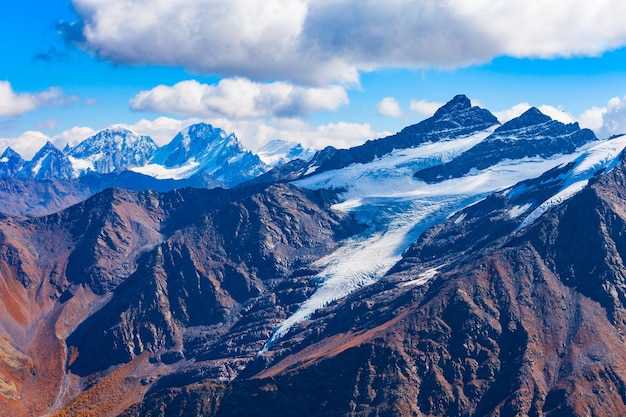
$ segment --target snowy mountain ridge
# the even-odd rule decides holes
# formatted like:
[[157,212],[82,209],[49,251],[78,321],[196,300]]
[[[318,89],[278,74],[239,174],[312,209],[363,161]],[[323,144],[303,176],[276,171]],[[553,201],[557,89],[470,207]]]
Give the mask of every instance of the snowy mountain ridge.
[[[308,189],[342,189],[343,202],[334,206],[336,210],[353,213],[362,223],[369,225],[364,233],[347,241],[336,251],[316,263],[323,268],[317,277],[320,283],[316,292],[291,316],[278,326],[264,350],[268,349],[288,332],[291,327],[310,316],[318,309],[382,278],[400,259],[409,246],[428,228],[443,221],[464,208],[473,205],[493,193],[537,177],[558,167],[569,167],[559,175],[559,187],[544,200],[510,208],[510,216],[519,218],[519,228],[524,228],[549,208],[565,201],[585,186],[590,178],[621,163],[619,157],[626,146],[626,136],[600,142],[591,131],[579,127],[577,123],[565,125],[533,108],[503,125],[494,124],[470,135],[457,135],[458,129],[451,129],[444,132],[430,132],[436,141],[422,143],[412,148],[396,150],[366,163],[354,163],[344,167],[312,174],[293,183]],[[432,118],[444,118],[452,125],[461,125],[455,117],[463,119],[469,104],[457,96]],[[449,165],[462,167],[447,177],[441,174]],[[419,173],[437,171],[424,181]],[[434,121],[426,119],[422,124],[431,126]],[[530,214],[524,213],[534,207]]]
[[205,173],[224,186],[231,187],[266,172],[269,168],[258,156],[243,148],[236,136],[207,124],[200,123],[189,127],[176,135],[170,143],[158,149],[148,164],[140,167],[133,168],[133,171],[163,179],[175,179],[188,178],[196,174]]
[[76,172],[75,176],[80,176],[91,171],[104,174],[122,171],[137,166],[143,166],[152,158],[158,147],[149,136],[141,136],[123,128],[115,128],[113,129],[106,129],[86,139],[66,152]]
[[151,137],[139,135],[125,128],[115,127],[103,130],[72,147],[67,146],[62,152],[49,142],[29,161],[25,161],[19,154],[8,146],[0,156],[0,178],[12,177],[35,180],[45,180],[52,179],[69,180],[87,175],[119,173],[129,171],[165,180],[181,180],[204,175],[204,182],[215,186],[232,187],[297,158],[308,159],[315,153],[297,144],[279,140],[270,142],[260,150],[260,155],[254,154],[243,147],[236,136],[208,124],[200,123],[188,127],[176,135],[171,142],[159,148]]
[[274,167],[284,164],[292,160],[297,159],[308,161],[314,156],[315,152],[314,150],[308,148],[304,148],[301,144],[280,139],[276,139],[267,143],[256,151],[257,154],[262,161],[269,166]]

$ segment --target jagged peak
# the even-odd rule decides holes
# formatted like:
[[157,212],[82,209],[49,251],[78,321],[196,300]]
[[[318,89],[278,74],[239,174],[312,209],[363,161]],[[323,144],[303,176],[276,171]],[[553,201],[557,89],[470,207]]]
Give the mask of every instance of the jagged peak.
[[121,126],[114,126],[112,127],[106,128],[98,132],[86,139],[80,144],[95,140],[106,139],[120,137],[140,137],[151,138],[147,136],[140,135],[128,129]]
[[22,159],[21,155],[9,146],[9,147],[6,148],[0,156],[0,158],[13,158],[18,157],[21,159]]
[[436,111],[433,117],[437,118],[447,114],[462,111],[468,109],[472,107],[470,99],[466,96],[462,94],[458,94],[452,99]]
[[47,141],[45,145],[39,150],[37,154],[44,152],[52,151],[61,152],[51,141]]
[[207,123],[201,122],[189,126],[182,132],[185,132],[191,136],[192,135],[196,136],[202,133],[207,133],[211,137],[218,135],[222,138],[227,138],[225,137],[235,135],[231,133],[230,135],[220,128]]
[[112,133],[134,134],[137,134],[126,127],[115,125],[104,129],[100,132],[98,133],[105,133],[103,132]]
[[513,119],[508,121],[495,131],[498,132],[513,130],[525,127],[532,126],[548,122],[554,120],[543,113],[536,107],[531,107],[519,116]]

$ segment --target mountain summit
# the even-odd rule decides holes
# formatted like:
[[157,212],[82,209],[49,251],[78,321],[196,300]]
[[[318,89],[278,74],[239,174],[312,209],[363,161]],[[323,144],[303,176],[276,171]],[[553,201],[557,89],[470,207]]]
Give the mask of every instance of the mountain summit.
[[106,173],[119,172],[137,166],[144,166],[155,153],[157,146],[149,136],[141,136],[123,128],[105,129],[90,138],[88,138],[66,152],[71,159],[74,167],[79,173],[88,172]]
[[354,163],[366,163],[390,153],[395,150],[408,149],[413,148],[427,142],[436,142],[444,138],[449,139],[473,134],[499,124],[497,118],[487,110],[471,105],[470,100],[464,95],[457,95],[442,107],[431,117],[411,126],[406,127],[396,134],[388,137],[369,141],[362,145],[348,149],[339,149],[329,148],[325,150],[326,155],[315,172],[319,173],[327,170],[342,168]]
[[[626,332],[626,135],[600,140],[577,124],[562,124],[533,108],[501,126],[488,111],[475,106],[464,96],[457,96],[431,117],[396,134],[342,152],[329,147],[309,161],[295,159],[235,188],[176,187],[168,192],[134,191],[110,186],[75,205],[41,217],[0,215],[0,414],[23,417],[35,415],[161,416],[416,416],[545,416],[626,415],[626,353],[623,337]],[[192,179],[208,174],[225,184],[234,184],[268,167],[240,146],[235,136],[204,123],[184,129],[143,168]],[[21,203],[15,196],[71,190],[58,181],[0,178],[1,211]],[[19,172],[47,177],[52,168],[73,170],[61,151],[48,144]],[[126,183],[139,187],[148,177],[128,172],[86,175],[72,181],[88,184],[105,178],[125,178]],[[270,155],[282,154],[292,144],[275,143],[265,151]],[[337,166],[322,170],[325,161]]]
[[417,172],[414,177],[431,183],[438,182],[445,179],[461,177],[473,170],[484,170],[506,160],[521,160],[525,158],[548,158],[565,153],[571,153],[578,148],[597,139],[594,133],[588,129],[581,129],[577,123],[565,124],[552,119],[535,108],[531,108],[518,117],[511,120],[499,127],[488,137],[483,141],[453,160],[441,165],[426,168]]
[[64,153],[48,141],[35,155],[32,160],[25,163],[18,173],[16,173],[16,177],[21,178],[39,180],[57,179],[68,180],[74,178],[74,173],[71,162]]
[[15,151],[11,147],[7,147],[4,151],[0,156],[0,178],[7,177],[11,177],[17,173],[21,169],[25,162],[23,158]]
[[187,178],[197,174],[207,175],[219,185],[230,187],[257,176],[267,171],[269,167],[262,162],[258,156],[244,149],[237,138],[233,133],[228,134],[223,130],[204,123],[190,126],[176,135],[170,143],[158,149],[148,165],[144,167],[133,169],[137,172],[152,175],[158,178]]

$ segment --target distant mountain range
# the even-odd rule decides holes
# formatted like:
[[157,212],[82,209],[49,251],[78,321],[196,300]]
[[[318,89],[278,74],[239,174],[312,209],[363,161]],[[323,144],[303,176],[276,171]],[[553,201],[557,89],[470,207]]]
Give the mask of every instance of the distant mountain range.
[[0,214],[0,414],[15,416],[49,415],[148,416],[548,416],[626,415],[626,181],[626,135],[599,139],[589,130],[555,121],[534,108],[505,123],[459,94],[430,117],[393,135],[349,149],[327,148],[314,153],[284,142],[272,142],[255,155],[243,149],[235,137],[209,125],[192,125],[160,149],[150,139],[119,130],[105,131],[64,152],[48,144],[28,163],[8,148],[1,157]]
[[160,179],[171,179],[180,180],[202,175],[210,179],[214,186],[232,187],[266,172],[271,168],[298,158],[310,159],[314,153],[298,144],[277,140],[269,143],[259,151],[260,156],[244,149],[234,134],[228,134],[221,129],[203,123],[190,126],[176,135],[169,144],[159,148],[149,136],[141,136],[123,128],[106,129],[72,147],[66,147],[62,152],[49,142],[29,161],[24,161],[22,157],[9,147],[0,156],[0,178],[17,178],[39,180],[69,180],[95,174],[106,174],[133,171]]

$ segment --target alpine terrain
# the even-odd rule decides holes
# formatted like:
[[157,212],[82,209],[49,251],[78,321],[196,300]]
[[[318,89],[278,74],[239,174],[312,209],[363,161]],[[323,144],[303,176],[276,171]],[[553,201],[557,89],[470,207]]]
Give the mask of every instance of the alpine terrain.
[[491,113],[459,94],[424,121],[350,149],[326,148],[314,153],[297,144],[275,140],[254,153],[244,149],[234,135],[204,123],[188,127],[159,149],[150,138],[121,129],[106,130],[62,152],[49,143],[28,162],[8,147],[0,157],[0,415],[17,416],[470,416],[581,416],[626,415],[626,135],[598,139],[592,131],[554,120],[534,108],[503,124]]

